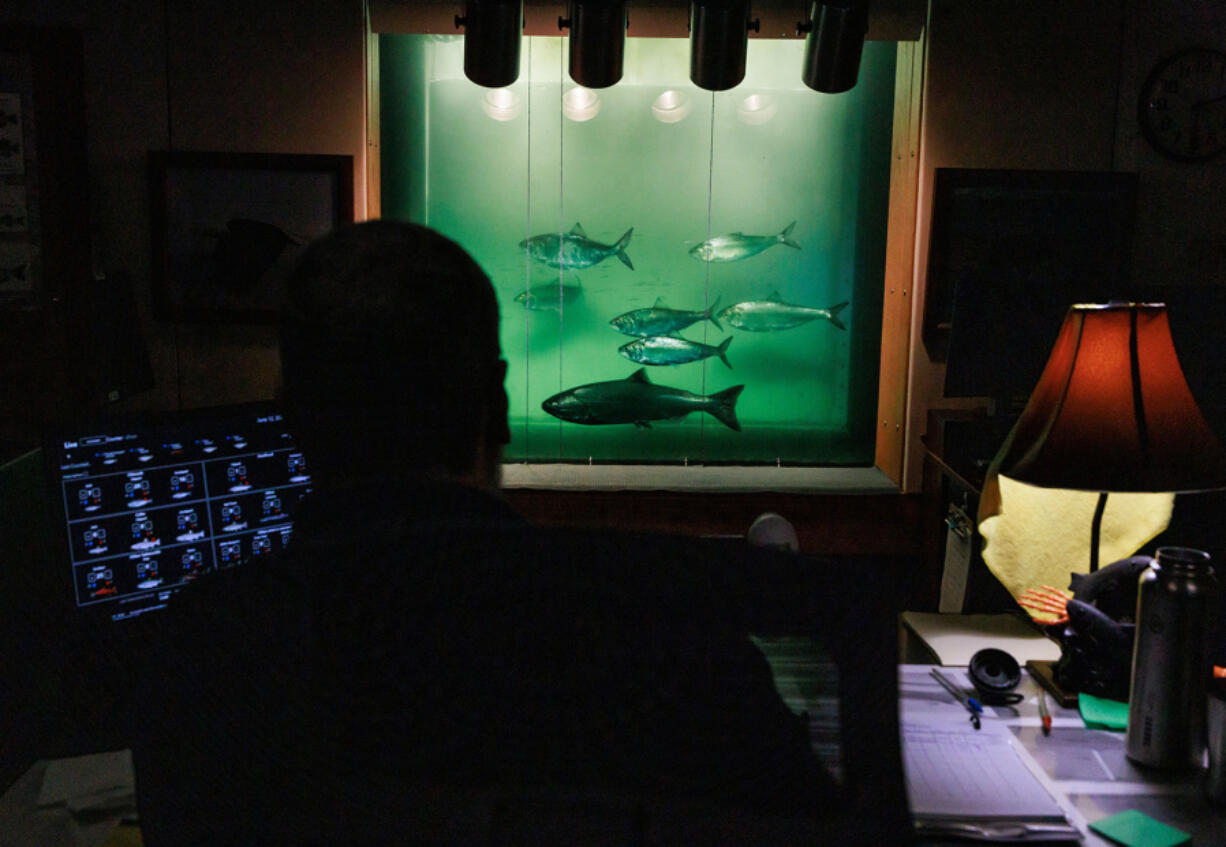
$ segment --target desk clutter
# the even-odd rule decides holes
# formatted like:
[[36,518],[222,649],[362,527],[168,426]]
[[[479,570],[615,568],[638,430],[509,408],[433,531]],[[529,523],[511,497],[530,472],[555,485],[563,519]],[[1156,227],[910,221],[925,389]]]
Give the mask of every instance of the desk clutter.
[[[965,667],[905,665],[900,666],[900,716],[908,792],[917,832],[923,840],[943,838],[1009,843],[1077,842],[1093,847],[1121,844],[1177,844],[1226,845],[1226,819],[1206,799],[1205,771],[1169,772],[1139,766],[1127,757],[1124,732],[1088,728],[1076,708],[1066,708],[1046,697],[1050,728],[1046,729],[1040,709],[1040,685],[1026,673],[1015,690],[1023,699],[1007,707],[983,704],[978,732],[969,721],[965,700],[977,694]],[[1140,833],[1180,833],[1177,841],[1115,840],[1117,834],[1133,831],[1111,823],[1122,812],[1124,823],[1152,821],[1155,826],[1140,826]],[[931,673],[936,668],[962,695],[956,699]]]

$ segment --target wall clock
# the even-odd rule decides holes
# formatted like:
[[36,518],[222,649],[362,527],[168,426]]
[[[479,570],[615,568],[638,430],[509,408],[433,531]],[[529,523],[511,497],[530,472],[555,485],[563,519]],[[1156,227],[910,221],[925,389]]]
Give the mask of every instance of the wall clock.
[[1138,106],[1138,121],[1143,136],[1162,154],[1181,161],[1204,161],[1226,150],[1226,52],[1204,48],[1191,48],[1180,51],[1158,63],[1149,75],[1141,90]]

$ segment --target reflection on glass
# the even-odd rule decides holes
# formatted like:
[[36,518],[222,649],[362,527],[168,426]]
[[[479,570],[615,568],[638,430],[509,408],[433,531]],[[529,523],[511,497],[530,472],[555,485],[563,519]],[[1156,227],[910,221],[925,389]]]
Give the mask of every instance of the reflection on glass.
[[483,98],[482,107],[486,115],[498,121],[510,121],[518,117],[521,111],[521,102],[518,95],[507,88],[489,89]]
[[738,118],[744,123],[750,125],[759,125],[765,123],[775,116],[777,105],[773,96],[762,94],[754,94],[744,98],[738,108]]
[[680,90],[666,90],[653,101],[652,112],[656,120],[666,123],[675,123],[681,121],[690,113],[691,105],[689,96]]
[[596,92],[576,85],[563,96],[562,108],[563,114],[572,121],[582,122],[590,120],[600,112],[600,100]]

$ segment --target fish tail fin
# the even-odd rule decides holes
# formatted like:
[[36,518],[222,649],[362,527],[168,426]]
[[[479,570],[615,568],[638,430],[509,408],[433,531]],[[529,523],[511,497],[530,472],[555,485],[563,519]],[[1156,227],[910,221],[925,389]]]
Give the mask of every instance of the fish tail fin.
[[846,330],[846,326],[838,317],[841,312],[849,305],[849,301],[845,301],[832,306],[827,310],[829,314],[829,320],[833,325],[842,330]]
[[737,385],[711,395],[707,398],[709,402],[707,410],[712,416],[734,431],[741,431],[741,427],[735,415],[735,404],[745,385]]
[[633,226],[614,244],[615,254],[620,261],[630,269],[634,271],[634,267],[630,259],[625,250],[629,243],[633,230]]
[[717,296],[714,302],[713,301],[704,312],[704,317],[712,322],[715,327],[722,332],[723,328],[715,314],[715,310],[718,305],[721,296]]
[[726,356],[726,351],[732,339],[732,336],[728,336],[722,343],[717,346],[718,356],[729,369],[733,369]]
[[779,234],[778,238],[781,243],[795,249],[802,249],[800,244],[790,237],[791,233],[797,222],[794,220]]

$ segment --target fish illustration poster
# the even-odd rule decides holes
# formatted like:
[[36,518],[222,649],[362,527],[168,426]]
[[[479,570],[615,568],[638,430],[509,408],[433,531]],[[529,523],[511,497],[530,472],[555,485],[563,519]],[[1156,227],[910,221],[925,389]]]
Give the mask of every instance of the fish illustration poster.
[[0,175],[16,175],[23,174],[25,170],[25,161],[23,137],[23,124],[20,94],[15,92],[0,92]]
[[491,277],[499,297],[512,431],[507,460],[536,462],[792,464],[873,464],[896,46],[867,42],[856,89],[838,97],[818,95],[800,82],[803,41],[751,39],[745,82],[715,95],[692,86],[687,39],[628,39],[623,81],[595,92],[577,88],[566,72],[567,38],[526,37],[519,79],[509,88],[490,92],[463,77],[463,39],[381,35],[382,215],[431,225],[467,248]]
[[293,157],[277,157],[274,163],[258,157],[243,161],[242,156],[208,159],[209,154],[175,154],[165,163],[163,187],[164,216],[160,221],[164,247],[161,262],[163,274],[157,300],[164,315],[193,317],[222,316],[238,320],[270,320],[278,309],[289,268],[309,241],[335,228],[353,212],[339,207],[336,172],[294,167]]
[[40,252],[36,246],[28,243],[0,241],[0,308],[8,309],[33,307],[34,303],[34,295],[39,290]]
[[27,200],[27,193],[25,185],[19,185],[0,183],[0,233],[24,233],[30,231],[31,217],[30,210]]

